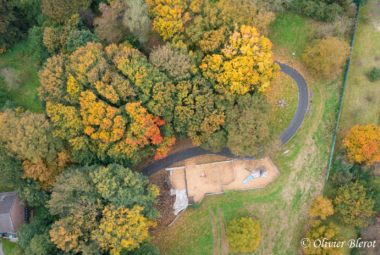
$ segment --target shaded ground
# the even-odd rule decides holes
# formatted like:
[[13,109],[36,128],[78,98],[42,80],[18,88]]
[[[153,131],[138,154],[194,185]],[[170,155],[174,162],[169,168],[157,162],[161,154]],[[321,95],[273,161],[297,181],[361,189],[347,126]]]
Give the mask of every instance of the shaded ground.
[[166,171],[161,171],[149,177],[150,183],[156,184],[160,189],[160,194],[157,198],[159,203],[153,205],[154,208],[160,212],[161,216],[157,221],[157,226],[167,226],[175,219],[176,215],[174,215],[174,210],[172,209],[175,201],[176,195],[172,196],[169,194],[170,188],[168,184],[169,173]]

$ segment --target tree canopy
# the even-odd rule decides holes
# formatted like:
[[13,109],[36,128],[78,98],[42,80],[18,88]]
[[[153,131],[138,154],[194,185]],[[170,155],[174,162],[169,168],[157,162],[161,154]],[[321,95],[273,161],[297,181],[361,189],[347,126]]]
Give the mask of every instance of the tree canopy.
[[257,249],[259,245],[262,238],[261,233],[261,229],[259,220],[253,220],[249,217],[243,217],[232,220],[229,224],[227,228],[227,241],[230,245],[229,248],[234,252],[251,252]]

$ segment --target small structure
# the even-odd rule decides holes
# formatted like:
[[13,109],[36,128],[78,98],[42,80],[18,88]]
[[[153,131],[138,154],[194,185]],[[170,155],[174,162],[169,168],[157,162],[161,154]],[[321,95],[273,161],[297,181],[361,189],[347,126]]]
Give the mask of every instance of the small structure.
[[281,109],[282,107],[287,105],[287,104],[284,100],[284,99],[281,100],[276,102],[280,105]]
[[[244,183],[242,184],[246,184],[249,180],[259,178],[259,177],[264,178],[268,176],[268,172],[264,165],[261,166],[257,169],[259,170],[252,170],[252,172],[250,176],[242,182]],[[248,169],[245,170],[249,171]]]
[[21,203],[21,199],[13,192],[8,192],[4,193],[0,193],[0,234],[4,234],[10,236],[15,236],[17,230],[22,224],[26,223],[25,216],[25,204]]

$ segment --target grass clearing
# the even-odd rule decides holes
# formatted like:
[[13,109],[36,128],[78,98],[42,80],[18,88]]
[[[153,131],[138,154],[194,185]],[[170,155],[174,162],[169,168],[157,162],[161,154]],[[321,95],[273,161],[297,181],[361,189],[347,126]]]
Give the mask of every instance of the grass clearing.
[[0,239],[0,243],[2,243],[2,249],[5,255],[11,255],[12,253],[13,248],[16,246],[17,246],[17,244],[4,239]]
[[[257,251],[247,254],[287,254],[292,255],[300,253],[300,240],[305,236],[310,218],[308,212],[311,201],[321,194],[324,187],[328,158],[331,149],[332,137],[331,127],[335,123],[331,122],[336,116],[343,77],[342,75],[330,83],[313,79],[307,72],[298,55],[291,59],[291,53],[296,46],[300,52],[306,47],[308,32],[312,31],[312,21],[290,14],[281,14],[279,20],[272,25],[272,32],[269,37],[275,42],[275,59],[284,63],[288,63],[299,71],[307,81],[309,88],[314,91],[313,108],[311,114],[307,114],[301,127],[291,141],[282,148],[277,159],[272,158],[273,163],[278,167],[281,174],[270,184],[266,188],[247,191],[239,191],[232,199],[222,195],[207,196],[202,202],[200,208],[196,210],[190,209],[186,210],[170,229],[155,229],[153,233],[154,238],[153,242],[160,247],[161,254],[213,254],[214,239],[220,239],[219,231],[214,238],[209,211],[213,212],[215,216],[219,206],[225,227],[232,219],[243,216],[251,216],[260,221],[263,238]],[[356,238],[356,234],[351,230],[341,229],[347,233],[346,238],[351,239]],[[295,31],[295,39],[288,36],[291,31]],[[220,220],[214,216],[216,226],[220,224]],[[285,150],[290,150],[288,154],[282,155]],[[280,21],[284,19],[290,19],[284,23]],[[345,255],[350,255],[349,251],[345,251]]]
[[[379,124],[380,116],[380,81],[371,82],[365,74],[366,72],[370,72],[374,66],[380,67],[380,49],[377,44],[380,40],[380,32],[377,28],[380,21],[380,10],[377,6],[377,1],[369,0],[367,4],[361,7],[360,10],[352,56],[347,81],[345,95],[342,108],[341,117],[337,139],[337,148],[339,149],[342,140],[354,125],[364,125],[372,123]],[[360,18],[366,16],[372,18],[370,22],[366,23]]]
[[[267,99],[271,106],[270,119],[270,124],[271,128],[275,133],[279,134],[284,131],[291,121],[294,115],[297,108],[298,102],[298,90],[296,82],[288,75],[281,72],[279,74],[271,89],[270,95]],[[283,99],[287,105],[282,107],[277,102]]]
[[16,101],[23,105],[25,109],[37,113],[43,113],[44,110],[40,102],[37,89],[40,85],[38,74],[38,67],[36,63],[32,62],[28,59],[28,48],[27,41],[23,39],[23,41],[13,46],[13,48],[5,53],[0,55],[0,86],[9,90],[12,101]]

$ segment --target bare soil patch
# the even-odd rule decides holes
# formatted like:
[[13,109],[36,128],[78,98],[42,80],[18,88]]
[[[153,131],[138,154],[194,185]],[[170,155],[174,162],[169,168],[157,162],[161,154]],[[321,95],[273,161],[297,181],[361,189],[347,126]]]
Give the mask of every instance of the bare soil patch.
[[161,170],[148,178],[151,183],[157,185],[160,189],[160,194],[157,198],[159,203],[153,205],[154,208],[160,212],[161,218],[157,219],[157,226],[168,226],[175,218],[173,207],[176,197],[169,194],[170,188],[168,184],[169,177],[169,173],[165,170]]
[[361,255],[365,255],[380,254],[380,246],[378,245],[380,241],[380,213],[377,213],[376,217],[373,219],[374,223],[364,228],[361,238],[365,241],[376,241],[377,246],[370,248],[368,248],[368,247],[360,249],[360,253]]
[[219,249],[220,237],[218,236],[216,226],[213,212],[210,209],[209,213],[211,218],[211,220],[213,231],[214,240],[213,249],[213,255],[218,255],[220,254]]
[[226,241],[227,237],[225,230],[224,224],[223,217],[221,213],[220,207],[218,205],[217,210],[218,208],[218,214],[221,227],[221,254],[224,255],[228,255],[229,251],[229,246],[227,240]]
[[[169,177],[174,188],[178,190],[182,190],[186,188],[185,169],[186,168],[180,168],[182,169],[171,170],[173,171],[167,171],[168,172],[169,172]],[[160,170],[162,171],[166,171],[166,170]]]

